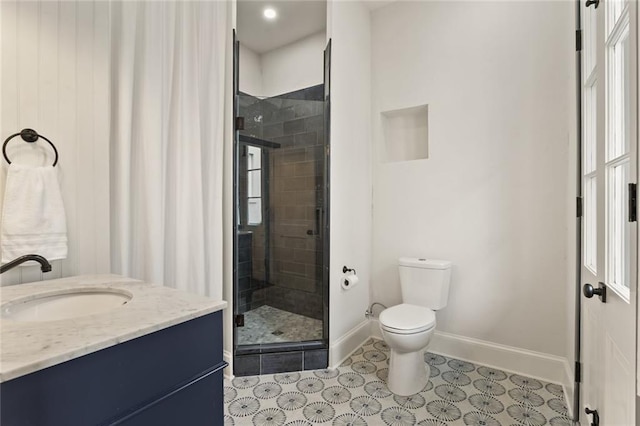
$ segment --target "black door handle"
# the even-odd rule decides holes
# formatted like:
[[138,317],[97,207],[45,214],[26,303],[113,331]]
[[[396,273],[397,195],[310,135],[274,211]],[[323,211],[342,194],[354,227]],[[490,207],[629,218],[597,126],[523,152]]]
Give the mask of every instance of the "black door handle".
[[591,424],[591,426],[599,426],[599,415],[597,410],[592,410],[587,407],[585,409],[585,413],[588,415],[593,415],[593,420]]
[[306,231],[306,234],[310,236],[319,235],[320,233],[321,223],[321,219],[322,209],[320,208],[316,208],[315,211],[315,230],[310,229]]
[[592,5],[595,5],[596,10],[599,6],[600,0],[587,0],[586,3],[586,7],[588,7]]
[[606,285],[600,282],[598,288],[594,288],[591,284],[587,283],[583,287],[583,293],[586,298],[591,298],[595,295],[599,296],[600,300],[604,303],[606,303]]

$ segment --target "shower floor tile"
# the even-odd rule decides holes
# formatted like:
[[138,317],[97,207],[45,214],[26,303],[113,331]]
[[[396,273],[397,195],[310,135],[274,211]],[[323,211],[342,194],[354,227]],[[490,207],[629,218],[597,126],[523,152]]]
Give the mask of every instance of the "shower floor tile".
[[391,393],[386,386],[389,350],[383,341],[370,339],[337,369],[333,369],[254,376],[238,377],[231,381],[225,380],[224,394],[225,408],[225,426],[274,425],[299,426],[320,423],[334,426],[403,425],[434,426],[461,425],[512,426],[573,426],[568,416],[562,386],[431,353],[425,354],[425,362],[431,366],[431,378],[423,391],[409,397],[400,397]]
[[237,327],[238,339],[238,345],[302,341],[317,340],[322,339],[322,321],[301,315],[278,309],[267,305],[264,305],[260,307],[244,313],[244,327]]

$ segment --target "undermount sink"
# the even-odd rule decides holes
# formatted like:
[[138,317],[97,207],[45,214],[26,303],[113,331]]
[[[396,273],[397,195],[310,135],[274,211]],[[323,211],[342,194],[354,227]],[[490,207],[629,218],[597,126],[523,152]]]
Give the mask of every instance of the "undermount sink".
[[99,288],[93,289],[76,289],[65,292],[47,293],[38,294],[13,301],[0,306],[0,316],[4,319],[29,322],[50,321],[67,319],[102,313],[121,307],[131,300],[132,294],[119,290]]

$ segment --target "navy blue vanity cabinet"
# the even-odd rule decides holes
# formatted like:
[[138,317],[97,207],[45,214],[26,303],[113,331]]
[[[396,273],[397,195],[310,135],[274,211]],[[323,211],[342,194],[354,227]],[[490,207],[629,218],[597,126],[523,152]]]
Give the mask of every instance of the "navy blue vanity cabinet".
[[0,425],[5,426],[88,426],[92,425],[161,426],[187,425],[192,426],[223,425],[223,369],[226,365],[222,352],[222,310],[56,365],[0,384]]

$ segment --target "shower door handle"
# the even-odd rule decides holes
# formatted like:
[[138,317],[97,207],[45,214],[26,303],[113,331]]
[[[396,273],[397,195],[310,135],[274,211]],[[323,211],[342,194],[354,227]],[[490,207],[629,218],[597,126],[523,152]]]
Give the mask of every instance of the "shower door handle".
[[322,209],[320,208],[316,208],[315,213],[316,226],[316,230],[315,234],[318,235],[320,234],[321,225],[321,221]]
[[315,235],[319,235],[320,231],[321,223],[321,217],[322,209],[320,208],[316,208],[315,211],[315,230],[309,229],[306,233],[311,236]]

